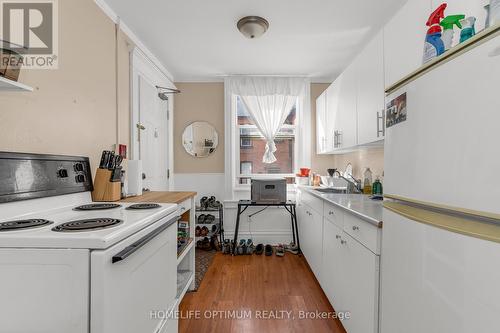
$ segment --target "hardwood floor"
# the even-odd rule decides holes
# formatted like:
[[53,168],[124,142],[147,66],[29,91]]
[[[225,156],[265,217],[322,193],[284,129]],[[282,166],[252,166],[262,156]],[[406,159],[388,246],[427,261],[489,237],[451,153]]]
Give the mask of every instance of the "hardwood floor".
[[[204,278],[198,291],[186,295],[179,309],[183,318],[179,318],[179,331],[183,333],[228,332],[274,332],[312,332],[316,333],[329,332],[346,332],[339,320],[332,318],[333,310],[326,297],[302,256],[287,254],[284,258],[259,256],[238,256],[234,257],[218,253]],[[300,315],[313,313],[317,311],[331,314],[329,319],[301,319]]]

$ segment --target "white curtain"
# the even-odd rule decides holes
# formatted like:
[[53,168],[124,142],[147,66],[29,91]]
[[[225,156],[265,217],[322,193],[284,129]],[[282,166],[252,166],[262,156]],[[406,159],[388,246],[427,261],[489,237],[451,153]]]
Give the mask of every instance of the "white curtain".
[[274,140],[291,111],[299,96],[303,93],[306,83],[306,79],[300,78],[268,77],[234,77],[229,80],[233,94],[240,96],[250,115],[253,121],[266,141],[266,148],[263,158],[263,162],[267,164],[273,163],[277,160],[274,154],[277,150]]

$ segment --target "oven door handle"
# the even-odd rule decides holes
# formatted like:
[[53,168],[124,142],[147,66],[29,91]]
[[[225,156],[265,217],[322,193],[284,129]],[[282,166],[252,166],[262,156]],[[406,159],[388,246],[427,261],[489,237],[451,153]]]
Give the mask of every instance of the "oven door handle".
[[140,249],[142,247],[152,240],[161,233],[169,227],[176,222],[180,220],[181,216],[177,216],[162,225],[132,244],[128,246],[118,253],[112,257],[112,262],[113,264],[124,260]]

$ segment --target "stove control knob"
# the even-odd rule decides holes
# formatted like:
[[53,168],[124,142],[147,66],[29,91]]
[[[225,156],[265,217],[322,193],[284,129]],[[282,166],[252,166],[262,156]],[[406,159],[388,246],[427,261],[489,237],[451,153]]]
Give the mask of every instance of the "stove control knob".
[[85,181],[85,176],[83,175],[79,175],[75,176],[75,179],[77,183],[84,183]]
[[80,172],[84,171],[84,167],[82,163],[78,163],[74,164],[74,169],[76,172]]
[[65,169],[59,169],[57,173],[60,178],[67,178],[68,176],[68,171]]

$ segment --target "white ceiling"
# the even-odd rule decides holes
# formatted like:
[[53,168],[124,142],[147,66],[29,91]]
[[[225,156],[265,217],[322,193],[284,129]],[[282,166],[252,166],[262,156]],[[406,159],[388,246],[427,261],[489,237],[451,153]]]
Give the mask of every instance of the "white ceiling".
[[[259,75],[309,75],[313,82],[331,82],[349,63],[363,45],[407,0],[141,0],[105,0],[108,4],[160,60],[173,75],[176,81],[220,81],[224,75],[248,74]],[[236,28],[237,20],[246,15],[257,15],[265,18],[271,23],[268,31],[261,39],[249,40],[242,36]]]

